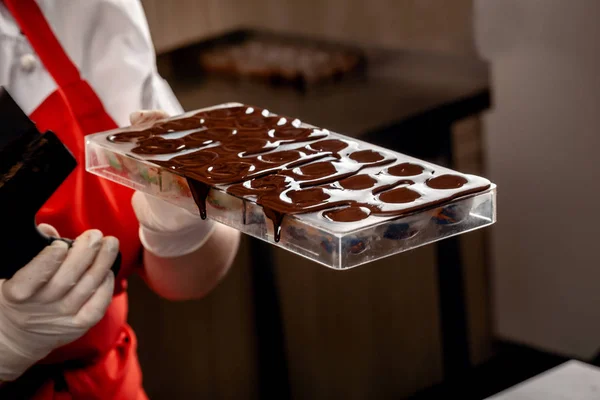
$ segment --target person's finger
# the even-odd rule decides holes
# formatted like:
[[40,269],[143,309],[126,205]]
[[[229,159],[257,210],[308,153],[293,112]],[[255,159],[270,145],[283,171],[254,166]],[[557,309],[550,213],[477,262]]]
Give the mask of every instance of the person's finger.
[[114,289],[114,275],[112,271],[109,270],[102,283],[90,298],[86,301],[73,318],[73,322],[77,327],[88,328],[92,327],[101,320],[111,302]]
[[70,249],[66,258],[59,269],[54,275],[41,294],[44,301],[52,301],[62,297],[75,286],[83,274],[87,271],[94,261],[102,245],[102,233],[98,230],[88,230],[77,238]]
[[32,261],[15,273],[13,277],[5,282],[2,286],[2,293],[7,300],[17,303],[22,302],[30,298],[40,290],[56,273],[68,255],[68,245],[61,241],[55,241],[49,246],[43,249]]
[[152,122],[168,118],[169,114],[164,111],[160,110],[140,110],[130,114],[130,122],[132,126],[139,125],[146,123]]
[[38,229],[39,231],[47,236],[57,237],[61,237],[60,236],[57,230],[52,226],[48,224],[43,223],[38,225]]
[[68,313],[76,313],[82,306],[94,293],[102,283],[113,264],[118,254],[119,248],[119,241],[114,237],[105,237],[102,241],[102,245],[92,265],[83,275],[76,285],[63,299],[64,304]]

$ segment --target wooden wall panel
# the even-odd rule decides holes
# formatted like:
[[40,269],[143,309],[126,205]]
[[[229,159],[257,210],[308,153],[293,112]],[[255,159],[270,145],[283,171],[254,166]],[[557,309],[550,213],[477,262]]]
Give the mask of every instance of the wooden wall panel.
[[[461,249],[464,266],[464,273],[467,308],[469,315],[469,324],[471,359],[474,364],[479,364],[489,359],[493,353],[492,344],[492,323],[489,273],[487,260],[488,230],[484,229],[469,233],[461,236]],[[482,149],[481,120],[478,115],[458,122],[453,127],[453,150],[456,167],[461,172],[485,176],[486,174],[483,164]]]
[[277,276],[281,295],[293,399],[317,399],[340,398],[349,399],[400,398],[441,379],[441,367],[439,329],[437,309],[437,282],[435,276],[435,257],[431,248],[423,248],[346,271],[335,271],[280,250],[276,251]]
[[244,26],[298,33],[332,39],[395,48],[423,49],[463,54],[474,54],[472,26],[472,0],[455,0],[448,2],[427,0],[325,0],[142,0],[157,50],[161,52],[181,46],[210,35],[240,26]]
[[130,323],[137,333],[139,342],[139,355],[144,375],[144,385],[151,399],[180,399],[203,398],[229,400],[258,398],[256,383],[256,364],[254,324],[250,286],[248,256],[248,240],[244,236],[237,259],[224,281],[206,299],[184,302],[170,302],[160,298],[148,289],[140,278],[132,278],[129,285],[130,303]]

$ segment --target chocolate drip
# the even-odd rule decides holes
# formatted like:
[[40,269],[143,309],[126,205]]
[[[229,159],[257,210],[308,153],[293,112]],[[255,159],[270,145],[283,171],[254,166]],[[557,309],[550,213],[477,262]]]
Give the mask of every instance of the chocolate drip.
[[267,207],[263,207],[264,212],[266,217],[272,221],[274,230],[273,229],[274,234],[274,238],[275,242],[279,242],[281,235],[281,225],[283,220],[284,214]]
[[206,200],[210,190],[210,186],[201,182],[188,178],[187,180],[190,190],[195,201],[197,205],[202,219],[206,219],[207,216],[206,211]]
[[[390,183],[390,176],[405,177],[421,175],[425,169],[419,164],[405,163],[389,166],[384,173],[372,174],[359,173],[366,168],[390,165],[397,161],[393,155],[364,146],[350,140],[331,138],[327,130],[302,127],[299,121],[270,114],[264,110],[245,106],[239,106],[196,113],[191,116],[168,121],[162,121],[145,130],[127,131],[109,136],[108,140],[114,143],[135,143],[132,154],[161,156],[162,160],[151,161],[186,178],[202,219],[206,218],[206,200],[212,185],[226,185],[226,193],[262,204],[265,215],[273,222],[275,242],[280,240],[282,222],[285,215],[320,211],[323,218],[335,222],[356,222],[367,218],[371,215],[400,215],[434,205],[433,201],[410,205],[422,195],[409,188],[415,182],[405,179]],[[430,188],[443,190],[460,188],[468,182],[466,178],[456,175],[443,175],[426,181]],[[490,185],[454,193],[452,198],[486,189]],[[180,138],[170,133],[191,131]],[[246,210],[244,201],[243,222],[246,225]],[[172,158],[164,161],[164,156],[171,154]],[[447,197],[436,202],[445,201],[451,198]]]

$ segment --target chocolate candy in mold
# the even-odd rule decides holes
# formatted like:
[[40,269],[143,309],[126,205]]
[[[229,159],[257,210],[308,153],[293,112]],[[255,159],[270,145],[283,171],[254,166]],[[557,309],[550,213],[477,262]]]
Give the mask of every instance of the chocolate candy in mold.
[[302,227],[291,225],[286,228],[286,235],[288,235],[293,239],[297,241],[302,241],[307,240],[308,236],[308,234],[307,230]]
[[220,190],[211,190],[208,195],[206,201],[209,204],[214,208],[221,211],[227,211],[236,212],[242,210],[244,200],[235,197],[225,193]]
[[156,167],[152,167],[145,165],[140,165],[139,169],[139,173],[142,179],[146,182],[150,184],[156,191],[160,191],[161,179],[161,170]]
[[244,225],[264,225],[266,224],[264,212],[260,208],[256,207],[248,207],[247,205],[244,211]]
[[362,253],[368,249],[368,244],[371,238],[366,237],[362,238],[354,236],[344,237],[342,240],[342,251],[353,255],[357,255]]
[[434,222],[439,225],[454,225],[462,222],[469,216],[473,203],[473,198],[468,198],[460,201],[460,202],[440,207],[434,210],[433,217]]
[[382,237],[389,240],[406,240],[414,237],[426,228],[429,222],[429,218],[424,218],[420,215],[416,216],[408,216],[400,218],[398,221],[393,221],[383,226],[383,232]]
[[327,254],[331,254],[336,250],[337,244],[331,237],[321,237],[319,240],[319,244],[322,250],[323,249]]
[[113,172],[121,173],[124,169],[124,167],[121,161],[121,160],[123,156],[119,155],[118,153],[114,153],[106,151],[104,153],[109,166],[109,168],[113,170]]
[[134,174],[138,173],[140,169],[142,166],[142,164],[135,160],[127,156],[117,155],[118,161],[118,163],[121,167],[123,169],[128,173],[130,173]]
[[383,234],[384,238],[392,240],[402,240],[407,239],[413,237],[418,233],[418,229],[413,229],[409,223],[395,223],[387,226]]
[[192,194],[188,184],[187,179],[183,177],[176,174],[164,171],[161,171],[160,187],[160,191],[167,194],[177,197],[192,197]]
[[186,179],[179,176],[177,176],[176,183],[178,189],[180,194],[185,197],[193,197],[193,194]]

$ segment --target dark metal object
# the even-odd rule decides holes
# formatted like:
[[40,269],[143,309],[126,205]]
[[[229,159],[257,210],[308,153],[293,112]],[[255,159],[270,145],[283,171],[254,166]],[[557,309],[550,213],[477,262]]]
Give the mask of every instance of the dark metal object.
[[[72,241],[68,239],[49,237],[39,231],[35,223],[35,215],[75,168],[77,163],[74,157],[53,132],[40,133],[33,122],[26,116],[4,88],[0,86],[0,123],[2,127],[0,134],[0,208],[3,214],[3,227],[0,233],[0,252],[2,259],[0,266],[0,278],[9,278],[30,261],[44,248],[57,239],[71,245]],[[120,253],[112,268],[116,275],[120,268],[121,257]]]

